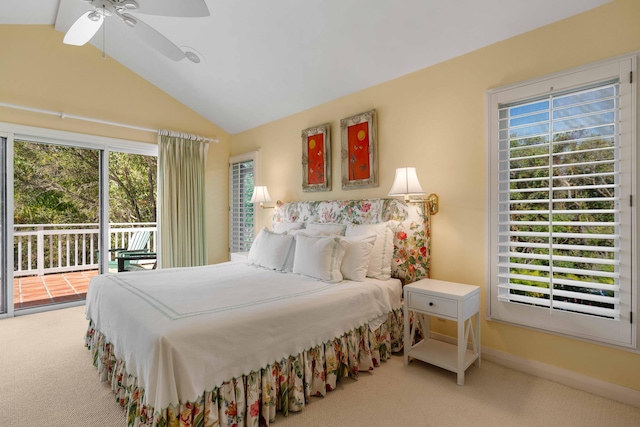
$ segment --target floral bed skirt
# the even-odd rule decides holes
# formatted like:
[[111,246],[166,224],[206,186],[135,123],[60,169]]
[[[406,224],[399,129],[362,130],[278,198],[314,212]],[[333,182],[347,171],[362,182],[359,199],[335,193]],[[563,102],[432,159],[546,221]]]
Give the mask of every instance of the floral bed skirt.
[[267,426],[274,420],[277,410],[287,415],[289,411],[300,411],[310,400],[310,396],[324,396],[326,392],[335,389],[337,380],[346,376],[357,378],[359,371],[372,370],[389,357],[391,352],[402,350],[403,326],[402,308],[389,313],[386,321],[373,332],[367,323],[330,341],[303,352],[275,362],[247,375],[227,381],[210,391],[205,390],[196,402],[184,402],[177,406],[156,409],[145,404],[144,389],[138,386],[136,378],[128,373],[124,361],[116,358],[112,347],[90,321],[85,343],[92,353],[93,363],[98,369],[101,381],[109,381],[116,398],[126,411],[128,426],[232,427],[249,426]]

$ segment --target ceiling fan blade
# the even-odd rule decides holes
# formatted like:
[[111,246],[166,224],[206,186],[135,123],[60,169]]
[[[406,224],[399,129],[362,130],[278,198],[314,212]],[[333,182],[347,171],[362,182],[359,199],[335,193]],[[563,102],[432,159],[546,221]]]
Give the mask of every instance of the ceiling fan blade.
[[204,0],[182,0],[178,1],[174,0],[139,0],[139,8],[135,12],[145,14],[162,16],[179,17],[205,17],[211,15]]
[[[63,42],[70,45],[81,46],[87,43],[96,33],[101,26],[104,20],[103,16],[94,12],[96,11],[88,11],[76,20],[66,33]],[[90,13],[97,17],[96,20],[89,18]]]
[[136,23],[132,28],[132,29],[141,39],[164,55],[173,60],[176,61],[186,58],[185,53],[176,45],[160,33],[139,19],[127,14],[121,14],[124,16],[134,19]]

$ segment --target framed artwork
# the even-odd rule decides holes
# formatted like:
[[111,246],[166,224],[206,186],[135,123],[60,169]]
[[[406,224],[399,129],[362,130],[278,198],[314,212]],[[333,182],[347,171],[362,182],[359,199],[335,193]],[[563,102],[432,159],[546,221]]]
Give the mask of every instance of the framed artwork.
[[341,153],[342,167],[342,190],[374,187],[378,186],[377,132],[376,121],[376,109],[350,117],[341,120],[341,141],[342,149]]
[[302,188],[304,192],[321,191],[331,191],[331,175],[330,124],[327,123],[322,125],[306,129],[302,131],[302,165],[303,179]]

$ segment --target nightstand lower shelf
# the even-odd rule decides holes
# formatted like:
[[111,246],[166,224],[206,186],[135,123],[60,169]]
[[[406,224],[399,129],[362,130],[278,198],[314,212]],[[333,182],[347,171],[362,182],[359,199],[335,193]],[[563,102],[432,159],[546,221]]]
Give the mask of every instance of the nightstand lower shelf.
[[[457,359],[458,346],[456,345],[431,338],[423,340],[416,344],[409,350],[408,355],[411,358],[415,358],[453,372],[458,372]],[[464,357],[463,368],[465,370],[478,359],[478,355],[471,350],[467,349]]]

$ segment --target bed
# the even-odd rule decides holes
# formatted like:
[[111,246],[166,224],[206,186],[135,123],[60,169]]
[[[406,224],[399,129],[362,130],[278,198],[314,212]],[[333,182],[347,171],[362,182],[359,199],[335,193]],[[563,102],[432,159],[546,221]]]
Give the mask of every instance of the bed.
[[[128,425],[235,426],[270,425],[277,412],[299,411],[315,396],[324,396],[344,376],[357,377],[359,371],[371,371],[402,346],[402,283],[429,276],[429,219],[422,205],[409,204],[393,199],[369,199],[352,201],[298,202],[284,204],[274,213],[272,229],[259,232],[247,262],[231,262],[208,266],[99,276],[92,279],[87,298],[88,327],[86,341],[101,379],[110,383],[117,400],[125,408]],[[381,241],[390,251],[374,262]]]

